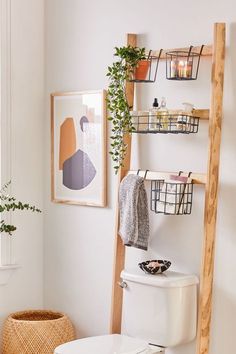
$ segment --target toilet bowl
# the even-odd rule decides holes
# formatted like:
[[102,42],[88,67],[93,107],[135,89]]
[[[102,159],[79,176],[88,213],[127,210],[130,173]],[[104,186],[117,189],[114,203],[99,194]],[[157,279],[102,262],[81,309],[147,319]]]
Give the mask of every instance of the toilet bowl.
[[159,347],[155,346],[149,346],[147,342],[142,340],[123,335],[114,334],[112,335],[108,335],[92,337],[77,340],[63,344],[59,346],[55,349],[54,354],[151,354],[164,353],[163,349]]

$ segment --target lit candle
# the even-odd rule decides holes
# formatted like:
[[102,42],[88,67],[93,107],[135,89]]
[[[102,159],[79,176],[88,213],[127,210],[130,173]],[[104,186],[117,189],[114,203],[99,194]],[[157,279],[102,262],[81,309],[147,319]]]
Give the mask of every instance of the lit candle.
[[186,70],[186,76],[187,78],[191,78],[192,76],[192,70],[193,62],[189,60],[187,61]]
[[178,75],[178,60],[174,59],[176,60],[171,60],[170,67],[170,77],[172,78],[176,78]]
[[186,70],[187,62],[184,60],[180,60],[178,64],[178,76],[179,78],[183,78],[186,77]]
[[181,78],[191,78],[192,74],[192,61],[188,60],[180,60],[178,64],[178,77]]

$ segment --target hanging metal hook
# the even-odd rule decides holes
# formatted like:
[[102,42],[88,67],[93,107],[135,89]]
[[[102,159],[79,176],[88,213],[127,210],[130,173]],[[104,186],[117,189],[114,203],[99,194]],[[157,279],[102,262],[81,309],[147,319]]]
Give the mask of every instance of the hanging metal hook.
[[199,53],[199,56],[201,56],[204,46],[205,45],[202,45]]
[[198,59],[196,73],[196,77],[197,79],[199,69],[199,65],[201,56],[204,46],[203,44],[200,49],[200,51],[198,55]]
[[188,60],[189,58],[190,57],[193,46],[191,45],[188,52]]
[[148,59],[151,57],[152,51],[150,48],[147,58]]
[[146,170],[144,176],[144,181],[146,179],[147,173],[149,170]]
[[137,176],[139,176],[140,169],[138,169],[137,172]]
[[179,172],[178,176],[182,176],[181,175],[183,172],[184,171],[179,171]]

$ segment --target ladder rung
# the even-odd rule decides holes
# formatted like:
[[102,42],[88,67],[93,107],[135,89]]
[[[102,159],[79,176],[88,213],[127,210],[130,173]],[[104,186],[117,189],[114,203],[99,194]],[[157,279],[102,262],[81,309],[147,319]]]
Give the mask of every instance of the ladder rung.
[[[189,47],[185,47],[187,48],[179,48],[167,49],[163,49],[161,54],[160,59],[166,59],[166,54],[167,52],[180,51],[189,51]],[[204,45],[201,55],[202,56],[212,56],[213,51],[212,46],[213,45]],[[199,53],[201,49],[201,46],[196,46],[192,48],[192,52],[194,52]],[[159,50],[153,50],[152,53],[152,55],[154,55],[158,56],[159,52]]]
[[[147,171],[146,178],[145,175],[146,171],[144,170],[140,170],[138,174],[138,172],[137,170],[131,170],[126,173],[128,174],[137,174],[142,177],[145,177],[146,180],[155,180],[168,179],[168,178],[170,174],[177,175],[178,175],[178,172],[161,172],[151,171]],[[198,173],[192,173],[191,176],[192,182],[195,184],[205,184],[206,182],[206,174]],[[180,174],[182,175],[180,176],[188,176],[188,172],[184,172]]]
[[209,120],[209,118],[210,110],[208,109],[194,109],[192,115],[198,117],[200,118],[198,119],[205,120]]

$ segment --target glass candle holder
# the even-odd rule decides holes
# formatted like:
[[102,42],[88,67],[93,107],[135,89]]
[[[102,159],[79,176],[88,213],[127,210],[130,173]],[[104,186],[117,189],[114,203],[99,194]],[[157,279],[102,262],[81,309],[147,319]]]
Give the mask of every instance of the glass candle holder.
[[198,75],[199,66],[201,53],[202,53],[203,45],[199,53],[192,52],[192,47],[190,47],[189,51],[174,51],[166,53],[166,78],[169,80],[196,80]]

